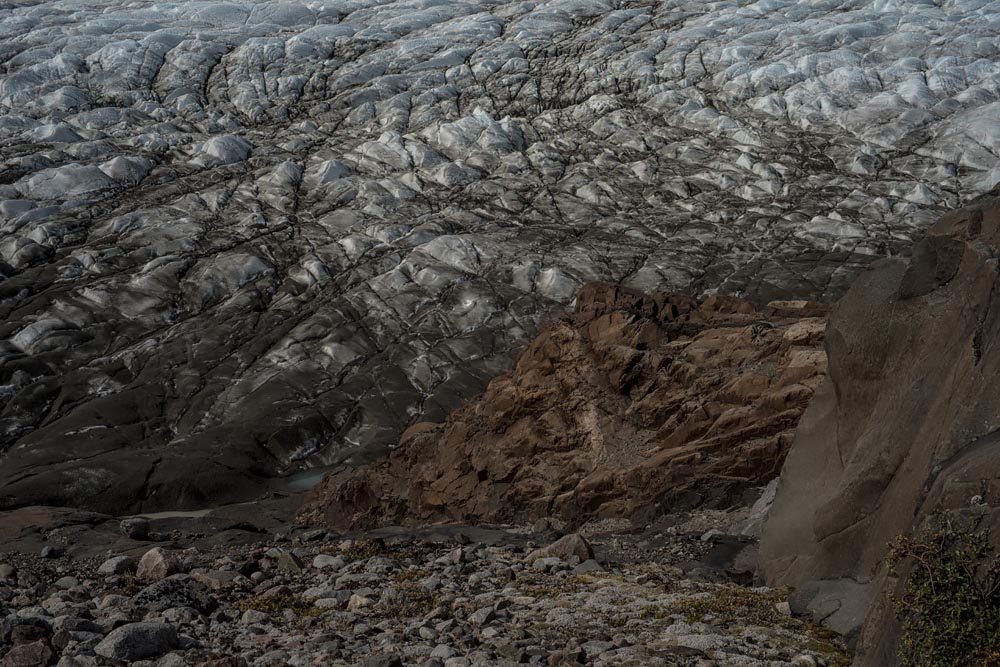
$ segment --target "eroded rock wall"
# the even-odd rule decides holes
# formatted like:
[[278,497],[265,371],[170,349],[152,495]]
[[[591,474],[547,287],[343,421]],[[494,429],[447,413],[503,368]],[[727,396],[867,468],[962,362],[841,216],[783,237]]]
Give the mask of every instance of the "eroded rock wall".
[[898,535],[907,535],[924,527],[935,514],[948,511],[972,512],[985,527],[998,525],[1000,498],[1000,289],[1000,200],[992,196],[942,218],[914,251],[912,258],[884,260],[864,272],[833,311],[827,331],[828,374],[802,418],[793,447],[785,463],[761,545],[761,569],[769,585],[787,584],[816,591],[825,598],[827,615],[842,607],[860,609],[838,629],[857,632],[869,599],[872,605],[860,635],[858,665],[871,666],[897,664],[897,628],[888,595],[899,592],[900,582],[888,576],[884,561],[889,543]]
[[727,296],[700,300],[661,293],[648,295],[607,283],[586,285],[577,297],[574,313],[547,326],[520,355],[510,371],[492,381],[486,392],[439,424],[421,423],[408,430],[399,447],[383,462],[331,476],[314,494],[304,513],[341,529],[450,520],[473,523],[526,521],[552,515],[577,524],[591,518],[624,517],[641,522],[672,508],[698,506],[729,507],[750,487],[762,484],[777,474],[799,417],[824,372],[824,306],[809,302],[775,302],[762,308]]

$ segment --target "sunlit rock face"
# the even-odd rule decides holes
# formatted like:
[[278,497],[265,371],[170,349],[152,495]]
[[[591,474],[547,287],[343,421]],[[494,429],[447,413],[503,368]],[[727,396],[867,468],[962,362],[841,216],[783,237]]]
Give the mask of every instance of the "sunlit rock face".
[[1000,182],[1000,12],[988,1],[853,0],[476,2],[472,0],[159,2],[108,0],[13,1],[0,9],[0,507],[53,502],[115,511],[188,507],[251,498],[268,476],[385,449],[409,422],[440,419],[501,372],[550,312],[568,304],[585,281],[615,281],[638,289],[731,294],[754,300],[837,297],[873,257],[902,252],[933,218]]

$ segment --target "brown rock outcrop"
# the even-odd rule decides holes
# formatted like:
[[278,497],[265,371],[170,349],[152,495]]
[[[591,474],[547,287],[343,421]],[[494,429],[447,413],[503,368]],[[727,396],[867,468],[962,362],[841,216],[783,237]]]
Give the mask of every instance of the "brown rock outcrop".
[[831,314],[826,343],[830,362],[829,373],[802,419],[794,445],[781,474],[776,498],[763,533],[760,563],[768,585],[790,584],[819,597],[810,607],[822,615],[839,614],[840,631],[855,629],[868,612],[859,636],[857,666],[898,665],[899,629],[888,596],[900,593],[905,567],[899,579],[889,578],[884,563],[888,543],[901,534],[910,534],[931,523],[937,514],[956,511],[976,516],[982,526],[991,527],[994,546],[1000,542],[1000,451],[1000,199],[985,199],[941,219],[915,248],[911,259],[886,259],[864,272]]
[[796,423],[825,371],[824,334],[826,307],[808,302],[781,302],[759,308],[735,298],[712,297],[703,301],[665,294],[647,295],[605,283],[585,285],[576,299],[575,312],[552,323],[520,354],[511,371],[493,380],[486,391],[440,424],[417,424],[404,433],[400,447],[379,463],[328,477],[307,502],[303,515],[343,529],[435,521],[512,522],[556,515],[574,525],[592,517],[626,517],[643,522],[661,510],[680,505],[724,506],[777,475]]

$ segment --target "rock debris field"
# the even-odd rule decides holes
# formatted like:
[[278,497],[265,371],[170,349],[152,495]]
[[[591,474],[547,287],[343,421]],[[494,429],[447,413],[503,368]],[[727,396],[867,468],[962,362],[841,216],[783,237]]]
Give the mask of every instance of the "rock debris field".
[[312,665],[368,667],[513,667],[517,665],[619,667],[842,667],[848,663],[842,644],[832,633],[791,617],[787,591],[694,580],[673,564],[704,550],[701,538],[677,535],[655,549],[630,537],[600,540],[601,553],[614,553],[616,562],[598,562],[592,546],[580,535],[568,535],[535,551],[529,543],[432,543],[417,539],[328,541],[311,530],[300,540],[231,548],[138,548],[134,553],[70,566],[57,551],[44,558],[20,556],[0,566],[0,612],[0,645],[12,645],[1,664],[8,666],[90,667],[129,664],[145,667],[306,667]]
[[987,191],[1000,180],[1000,4],[983,0],[764,0],[753,2],[555,0],[532,2],[454,0],[259,2],[15,0],[0,4],[0,509],[45,502],[113,512],[190,508],[254,498],[274,475],[384,452],[413,420],[439,421],[498,375],[554,311],[569,306],[582,283],[601,279],[644,290],[730,294],[757,301],[796,298],[834,300],[872,258],[904,252],[938,214]]

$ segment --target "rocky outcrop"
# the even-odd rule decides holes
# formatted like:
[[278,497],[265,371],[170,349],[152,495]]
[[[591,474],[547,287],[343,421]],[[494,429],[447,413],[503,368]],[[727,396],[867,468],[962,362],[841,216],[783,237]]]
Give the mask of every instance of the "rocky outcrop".
[[663,293],[648,295],[609,284],[587,284],[578,295],[574,313],[550,324],[520,355],[509,372],[493,380],[486,392],[439,424],[419,423],[405,432],[400,446],[385,461],[330,476],[308,502],[303,516],[343,528],[449,520],[468,522],[513,522],[555,515],[574,524],[590,518],[628,517],[640,523],[665,508],[700,505],[728,506],[749,488],[776,477],[800,415],[825,371],[823,306],[807,302],[776,302],[761,308],[734,298],[712,297],[702,301]]
[[[862,275],[832,313],[827,333],[829,373],[802,419],[794,445],[784,467],[761,544],[761,568],[768,584],[791,584],[816,597],[802,606],[834,619],[840,630],[856,631],[867,610],[867,619],[859,636],[857,665],[896,665],[898,630],[887,596],[900,593],[900,580],[888,577],[884,563],[889,541],[924,527],[939,513],[958,510],[974,514],[984,527],[1000,525],[1000,452],[995,444],[1000,440],[1000,199],[989,198],[940,219],[909,259],[895,258],[878,263]],[[1000,532],[992,531],[996,545]]]

